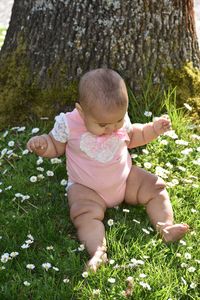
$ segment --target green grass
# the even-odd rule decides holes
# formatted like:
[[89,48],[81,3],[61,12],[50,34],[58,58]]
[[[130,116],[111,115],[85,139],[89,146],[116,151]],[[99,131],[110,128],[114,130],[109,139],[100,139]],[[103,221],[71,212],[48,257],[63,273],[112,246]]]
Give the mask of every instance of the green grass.
[[0,50],[2,46],[5,38],[6,30],[8,29],[1,27],[0,28]]
[[[176,110],[174,101],[175,97],[174,91],[167,91],[164,96],[165,110],[171,117],[172,123],[179,140],[187,141],[189,145],[177,145],[173,138],[164,135],[146,147],[147,152],[143,153],[142,148],[133,150],[133,154],[138,155],[133,161],[139,166],[143,167],[147,161],[151,163],[150,171],[155,173],[157,165],[169,171],[165,180],[169,186],[168,191],[172,200],[176,222],[187,222],[191,228],[190,233],[179,243],[168,245],[163,244],[158,236],[152,229],[143,207],[132,207],[125,204],[107,211],[104,223],[106,228],[110,263],[100,268],[96,274],[90,272],[87,278],[81,277],[88,258],[86,251],[78,251],[79,244],[74,228],[70,221],[64,186],[59,183],[66,178],[65,157],[61,157],[61,163],[53,164],[46,158],[41,164],[37,166],[38,158],[32,154],[23,154],[27,141],[32,135],[32,128],[39,127],[41,132],[48,132],[53,122],[42,121],[28,126],[22,133],[16,128],[11,128],[0,132],[0,167],[1,173],[0,184],[0,218],[1,222],[0,231],[0,255],[16,251],[20,254],[4,263],[0,261],[0,300],[15,300],[32,299],[36,300],[99,299],[105,300],[112,299],[165,300],[170,299],[177,300],[200,299],[199,291],[199,228],[200,193],[199,186],[199,151],[200,144],[198,138],[194,139],[193,135],[197,129],[188,129],[187,116],[182,110]],[[123,296],[123,291],[127,290],[128,284],[127,280],[129,276],[133,277],[132,296],[128,297]],[[143,117],[144,110],[151,109],[147,103],[136,121],[150,121],[152,117]],[[34,239],[27,250],[20,248],[27,240],[30,233]],[[43,178],[34,183],[30,182],[30,177],[44,174]],[[52,266],[47,272],[41,265],[48,261]],[[27,264],[34,264],[36,269],[30,270],[26,268]],[[191,152],[186,155],[180,152],[191,147]],[[22,199],[17,193],[30,196],[30,199]],[[54,171],[54,176],[50,177],[45,174],[49,170]],[[114,226],[108,226],[108,219],[114,219]],[[115,278],[114,284],[109,282],[109,278]],[[135,265],[133,259],[141,262]],[[25,280],[29,282],[29,286],[24,285]],[[14,146],[10,146],[10,141],[14,141]],[[36,169],[41,166],[45,171]],[[147,283],[146,288],[140,282]],[[123,212],[124,207],[130,212]],[[159,115],[161,111],[153,113]],[[143,229],[149,230],[146,234]],[[56,271],[53,267],[60,268]]]

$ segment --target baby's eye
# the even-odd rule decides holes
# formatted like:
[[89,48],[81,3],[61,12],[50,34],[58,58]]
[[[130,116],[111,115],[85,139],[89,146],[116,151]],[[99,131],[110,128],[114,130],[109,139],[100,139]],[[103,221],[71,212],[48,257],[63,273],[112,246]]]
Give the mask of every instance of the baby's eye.
[[106,124],[98,124],[99,126],[103,128],[106,127]]

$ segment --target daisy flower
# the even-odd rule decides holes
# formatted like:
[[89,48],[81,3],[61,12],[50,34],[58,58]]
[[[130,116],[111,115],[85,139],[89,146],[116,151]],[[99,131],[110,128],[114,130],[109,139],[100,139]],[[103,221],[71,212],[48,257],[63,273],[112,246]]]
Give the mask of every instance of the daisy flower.
[[144,116],[149,117],[153,116],[152,115],[152,112],[149,111],[145,111],[144,114]]
[[26,268],[32,270],[35,268],[35,265],[33,264],[28,264],[27,263]]
[[82,273],[82,277],[85,278],[87,278],[89,274],[88,275],[88,271],[87,273],[86,271]]
[[9,253],[3,253],[5,254],[1,255],[1,261],[2,263],[6,263],[10,258]]
[[114,223],[113,219],[109,219],[107,223],[109,225],[107,226],[112,226]]
[[93,288],[92,295],[100,295],[101,290],[99,289],[94,289]]
[[9,141],[8,144],[9,147],[13,147],[15,144],[15,142],[13,141]]
[[46,172],[47,176],[51,177],[54,176],[54,172],[49,170]]
[[62,186],[66,186],[68,182],[66,181],[68,180],[62,179],[60,183]]
[[192,111],[192,108],[189,104],[185,103],[183,104],[186,109],[190,111]]
[[38,133],[40,129],[38,128],[33,128],[31,132],[33,134],[34,134]]
[[43,263],[42,266],[47,272],[52,266],[51,263],[50,263],[46,262],[48,263]]
[[111,277],[112,278],[108,278],[108,282],[114,284],[116,281],[116,279]]
[[19,252],[11,252],[10,255],[10,257],[14,258],[15,257],[19,255]]
[[195,289],[197,286],[197,284],[192,282],[190,285],[190,287],[191,289]]
[[149,284],[144,282],[139,282],[139,283],[142,287],[146,289],[151,290],[151,288]]
[[192,266],[188,268],[188,272],[193,273],[196,271],[196,268]]
[[145,162],[144,165],[144,166],[146,169],[150,169],[152,166],[153,165],[149,162]]
[[31,176],[30,178],[30,182],[34,183],[37,182],[37,176]]
[[190,253],[185,253],[184,257],[188,260],[190,260],[192,257]]

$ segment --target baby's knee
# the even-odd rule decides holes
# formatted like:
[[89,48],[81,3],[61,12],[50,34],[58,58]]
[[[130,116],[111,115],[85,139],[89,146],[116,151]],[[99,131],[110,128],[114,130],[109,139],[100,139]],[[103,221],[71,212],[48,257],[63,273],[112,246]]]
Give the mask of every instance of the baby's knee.
[[150,201],[155,198],[158,199],[163,200],[163,201],[167,198],[169,197],[166,189],[166,184],[164,180],[162,178],[158,177],[155,183],[152,187],[152,189],[150,193],[149,201]]
[[159,191],[165,190],[166,186],[166,184],[164,180],[162,178],[158,177],[157,176],[157,180],[156,180],[154,188],[157,190],[161,190]]
[[88,222],[90,221],[88,220],[94,219],[102,221],[104,217],[104,209],[98,204],[92,201],[83,201],[79,202],[74,202],[70,208],[70,217],[75,226],[78,227],[82,225],[83,223]]
[[149,182],[146,187],[144,185],[143,189],[140,190],[138,194],[138,202],[141,204],[147,204],[153,199],[158,198],[161,200],[166,198],[167,194],[165,181],[162,178],[158,177],[157,177],[153,179],[155,180],[149,181]]

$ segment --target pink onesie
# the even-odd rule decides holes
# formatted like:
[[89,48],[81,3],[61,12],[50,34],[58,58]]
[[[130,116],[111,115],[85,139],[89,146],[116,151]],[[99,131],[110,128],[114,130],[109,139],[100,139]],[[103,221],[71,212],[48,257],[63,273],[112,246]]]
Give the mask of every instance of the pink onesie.
[[126,141],[129,141],[128,130],[129,132],[131,124],[127,113],[123,127],[110,135],[98,136],[88,132],[80,115],[76,108],[72,112],[62,113],[54,119],[56,120],[52,133],[55,139],[66,144],[67,168],[68,177],[70,182],[81,184],[94,190],[104,199],[108,207],[116,206],[124,200],[127,178],[131,169],[132,163],[130,155],[128,151]]

